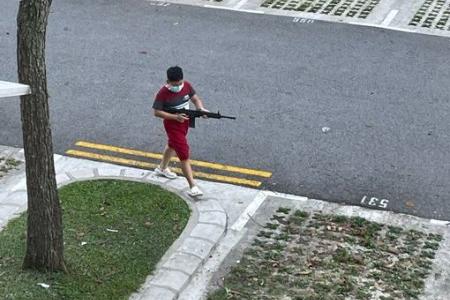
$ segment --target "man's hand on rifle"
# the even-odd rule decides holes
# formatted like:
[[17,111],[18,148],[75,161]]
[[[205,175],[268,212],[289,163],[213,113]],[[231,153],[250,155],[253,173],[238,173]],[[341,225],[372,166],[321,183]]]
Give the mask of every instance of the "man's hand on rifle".
[[186,114],[182,113],[180,114],[175,114],[176,116],[176,121],[180,122],[181,123],[185,122],[183,121],[188,121],[189,119],[189,118]]
[[[210,111],[206,109],[202,107],[202,108],[197,109],[201,111],[209,112]],[[206,115],[204,115],[201,117],[206,119],[209,117]]]

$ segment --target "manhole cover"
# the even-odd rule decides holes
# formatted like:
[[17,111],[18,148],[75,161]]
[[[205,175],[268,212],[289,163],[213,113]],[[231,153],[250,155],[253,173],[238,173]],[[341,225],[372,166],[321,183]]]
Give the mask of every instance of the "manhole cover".
[[265,0],[261,6],[268,8],[288,10],[312,13],[317,13],[336,16],[355,17],[365,19],[380,1],[381,0]]

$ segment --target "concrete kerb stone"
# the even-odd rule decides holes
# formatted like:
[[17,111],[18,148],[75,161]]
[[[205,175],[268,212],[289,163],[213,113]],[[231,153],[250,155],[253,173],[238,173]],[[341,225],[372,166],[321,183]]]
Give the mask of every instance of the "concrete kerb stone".
[[[145,300],[158,299],[150,297],[160,292],[162,288],[166,288],[168,292],[176,292],[172,299],[177,299],[179,295],[189,283],[196,272],[206,261],[212,252],[226,233],[227,220],[227,216],[225,212],[218,202],[214,199],[204,199],[197,202],[187,201],[194,205],[198,211],[200,215],[213,213],[216,214],[217,224],[210,224],[200,223],[198,216],[195,219],[195,225],[191,227],[191,230],[185,230],[186,235],[181,237],[176,241],[181,243],[173,247],[174,251],[168,251],[161,261],[158,267],[159,271],[153,276],[149,276],[139,297],[133,299]],[[215,211],[200,211],[199,207],[213,207]],[[174,186],[168,188],[177,190]],[[180,197],[186,197],[183,192]],[[208,206],[204,203],[210,203]]]
[[224,212],[216,211],[200,211],[199,214],[199,218],[198,222],[201,224],[213,224],[220,225],[226,227],[227,223],[227,219],[225,214]]
[[206,260],[226,233],[227,219],[226,213],[218,201],[212,198],[203,198],[199,201],[194,201],[185,194],[186,184],[182,178],[171,180],[156,176],[151,172],[128,168],[117,169],[97,168],[79,169],[57,175],[58,188],[75,182],[102,179],[111,179],[149,183],[157,185],[180,196],[190,207],[192,214],[183,232],[162,258],[156,267],[155,273],[148,276],[144,284],[137,293],[132,294],[130,299],[140,300],[159,299],[176,299],[181,291],[187,286],[195,273]]
[[[166,288],[162,287],[153,286],[151,289],[148,289],[144,291],[139,299],[149,299],[167,300],[171,300],[175,299],[176,295],[176,293]],[[139,298],[130,298],[133,299],[137,299]]]

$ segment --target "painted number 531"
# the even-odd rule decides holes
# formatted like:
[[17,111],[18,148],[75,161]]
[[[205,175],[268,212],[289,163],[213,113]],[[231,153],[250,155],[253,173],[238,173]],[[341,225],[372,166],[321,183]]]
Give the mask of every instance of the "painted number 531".
[[388,205],[389,201],[390,200],[385,199],[381,199],[374,197],[372,197],[364,196],[361,201],[360,203],[364,205],[375,206],[377,207],[386,209]]

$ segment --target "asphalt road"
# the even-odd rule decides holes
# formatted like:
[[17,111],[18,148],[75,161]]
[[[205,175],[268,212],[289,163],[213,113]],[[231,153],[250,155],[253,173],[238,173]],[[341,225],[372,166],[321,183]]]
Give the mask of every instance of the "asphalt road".
[[[433,218],[450,220],[450,103],[450,39],[444,38],[317,21],[312,24],[295,23],[292,18],[252,14],[175,5],[157,7],[146,1],[78,1],[60,0],[53,3],[48,31],[47,52],[48,74],[55,152],[62,154],[79,139],[157,152],[161,152],[166,139],[160,121],[151,115],[152,96],[165,80],[165,71],[168,66],[178,64],[185,69],[185,78],[191,82],[209,109],[239,117],[236,121],[200,120],[196,129],[189,134],[193,158],[272,171],[274,176],[265,182],[262,188],[332,201],[359,204],[365,195],[367,206],[371,197],[390,200],[384,202],[372,200],[374,206],[385,206],[389,210]],[[0,13],[0,76],[2,80],[16,81],[15,40],[17,0],[4,0]],[[0,144],[18,146],[22,144],[18,99],[0,101]],[[322,127],[329,127],[330,131],[323,133]]]

